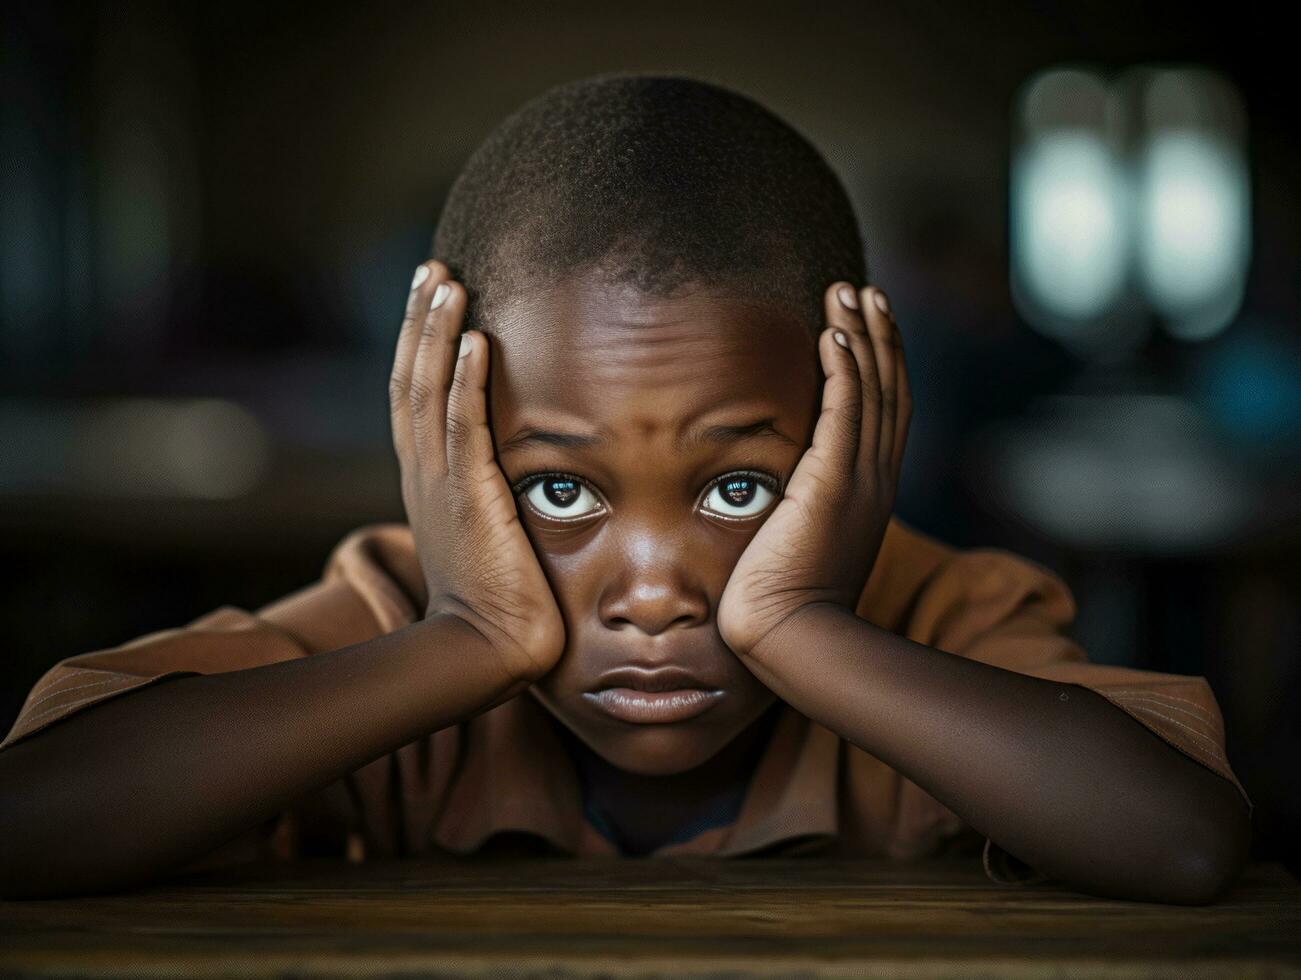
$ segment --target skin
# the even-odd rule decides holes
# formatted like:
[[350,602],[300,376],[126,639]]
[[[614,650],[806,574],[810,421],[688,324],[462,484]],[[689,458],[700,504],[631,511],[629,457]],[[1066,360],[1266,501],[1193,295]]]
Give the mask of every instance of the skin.
[[[528,690],[568,732],[575,760],[592,783],[594,800],[626,839],[644,848],[670,836],[709,796],[744,783],[750,776],[737,762],[753,756],[761,716],[776,698],[733,653],[717,629],[720,600],[739,558],[779,499],[758,486],[749,502],[732,506],[710,482],[739,470],[760,471],[785,482],[811,441],[823,380],[809,326],[759,304],[701,289],[670,299],[649,298],[634,290],[602,286],[595,278],[574,277],[552,289],[516,301],[494,325],[490,411],[498,462],[517,496],[517,510],[563,615],[568,643],[557,665]],[[715,707],[691,720],[669,724],[632,724],[610,718],[585,699],[605,670],[631,663],[682,665],[727,693]],[[741,425],[767,419],[775,431],[723,444],[682,445],[681,438],[692,424]],[[544,470],[576,477],[585,487],[567,509],[547,500],[541,487],[520,482]],[[610,437],[605,445],[571,448],[518,438],[529,429]],[[580,515],[563,521],[540,513]]]

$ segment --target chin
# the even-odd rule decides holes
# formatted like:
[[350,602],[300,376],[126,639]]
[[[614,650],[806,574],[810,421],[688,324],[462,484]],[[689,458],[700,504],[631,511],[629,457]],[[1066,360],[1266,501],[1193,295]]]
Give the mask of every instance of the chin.
[[688,771],[705,763],[722,749],[729,739],[704,739],[697,733],[691,732],[686,724],[673,725],[640,725],[626,735],[615,738],[602,737],[598,740],[583,739],[591,749],[611,764],[625,771],[646,776],[668,776]]

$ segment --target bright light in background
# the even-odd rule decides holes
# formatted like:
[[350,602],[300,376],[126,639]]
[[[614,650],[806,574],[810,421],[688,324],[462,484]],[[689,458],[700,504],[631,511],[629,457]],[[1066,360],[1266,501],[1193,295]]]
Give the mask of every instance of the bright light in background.
[[[1064,130],[1043,135],[1021,150],[1012,170],[1014,260],[1026,291],[1041,308],[1065,320],[1076,321],[1098,317],[1113,303],[1124,281],[1128,245],[1121,205],[1120,177],[1109,149],[1095,133]],[[1056,333],[1061,328],[1049,323]]]
[[1250,208],[1249,179],[1239,137],[1243,122],[1236,97],[1223,81],[1207,72],[1166,70],[1152,74],[1144,87],[1144,117],[1148,133],[1138,163],[1139,210],[1136,231],[1140,274],[1145,294],[1154,308],[1166,318],[1166,327],[1173,335],[1188,341],[1204,340],[1225,330],[1239,310],[1245,285],[1250,248]]
[[[1012,296],[1022,317],[1035,329],[1096,364],[1132,357],[1155,324],[1181,340],[1205,340],[1228,327],[1241,305],[1249,255],[1249,187],[1243,147],[1244,115],[1228,81],[1205,69],[1138,66],[1110,80],[1075,68],[1055,68],[1033,76],[1019,95],[1009,186]],[[1223,545],[1250,515],[1250,494],[1200,407],[1169,392],[1143,373],[1094,371],[1079,393],[1040,403],[1038,417],[992,430],[984,454],[993,464],[986,478],[998,503],[1045,536],[1085,550],[1132,547],[1167,553]],[[1241,391],[1219,403],[1279,413],[1277,396],[1244,397]],[[1236,386],[1256,383],[1239,375]]]
[[1109,83],[1092,72],[1060,67],[1039,73],[1024,86],[1017,103],[1018,137],[1012,156],[1009,191],[1012,296],[1020,313],[1033,327],[1090,360],[1114,360],[1133,353],[1155,319],[1173,336],[1186,341],[1204,340],[1229,327],[1242,303],[1250,251],[1250,189],[1243,148],[1244,115],[1236,93],[1225,79],[1203,68],[1138,68]]
[[[1147,334],[1147,321],[1132,315],[1122,302],[1132,260],[1127,177],[1116,147],[1117,132],[1107,83],[1095,73],[1074,69],[1051,69],[1031,78],[1018,97],[1017,144],[1012,155],[1009,208],[1011,294],[1020,314],[1038,330],[1083,356],[1112,361],[1128,354]],[[1116,315],[1117,307],[1130,315]]]

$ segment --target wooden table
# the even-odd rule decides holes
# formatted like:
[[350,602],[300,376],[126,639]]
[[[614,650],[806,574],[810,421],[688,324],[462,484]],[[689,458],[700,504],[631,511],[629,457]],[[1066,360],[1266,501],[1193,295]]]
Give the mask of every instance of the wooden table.
[[358,865],[321,860],[196,872],[132,893],[94,898],[0,902],[0,977],[406,977],[415,976],[554,977],[1095,977],[1301,977],[1301,889],[1281,864],[1252,864],[1221,904],[1197,907],[1101,900],[1049,885],[999,887],[987,882],[978,862],[930,861],[909,866],[819,859],[666,859],[578,860],[553,857],[376,862]]

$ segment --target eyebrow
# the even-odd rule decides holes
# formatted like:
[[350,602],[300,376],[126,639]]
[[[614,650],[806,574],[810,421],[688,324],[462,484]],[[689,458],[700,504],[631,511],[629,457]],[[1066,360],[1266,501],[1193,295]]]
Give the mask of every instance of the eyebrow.
[[[703,445],[731,444],[758,439],[773,440],[798,449],[800,445],[775,428],[775,418],[771,417],[736,425],[716,425],[689,430],[680,444],[686,449],[696,449]],[[590,449],[607,445],[610,440],[603,436],[541,430],[526,426],[498,447],[498,454],[502,455],[533,445],[547,445],[572,449]]]

